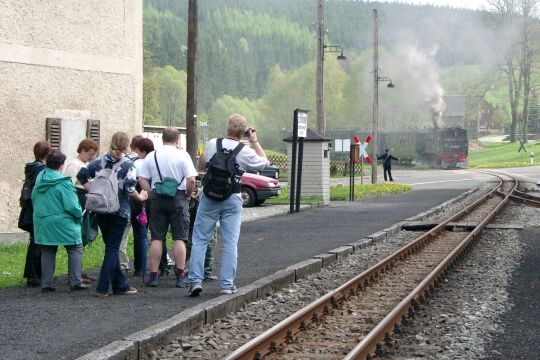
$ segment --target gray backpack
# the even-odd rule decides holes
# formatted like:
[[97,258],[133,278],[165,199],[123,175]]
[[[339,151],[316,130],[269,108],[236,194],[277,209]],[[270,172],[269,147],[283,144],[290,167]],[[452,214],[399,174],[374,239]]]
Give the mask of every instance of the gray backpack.
[[102,169],[96,173],[89,192],[86,196],[87,198],[85,208],[86,210],[100,214],[108,214],[115,213],[120,209],[119,196],[119,192],[120,182],[117,174],[118,170],[123,163],[129,159],[123,156],[120,160],[113,164],[112,168],[106,168],[106,161],[104,156],[101,160]]

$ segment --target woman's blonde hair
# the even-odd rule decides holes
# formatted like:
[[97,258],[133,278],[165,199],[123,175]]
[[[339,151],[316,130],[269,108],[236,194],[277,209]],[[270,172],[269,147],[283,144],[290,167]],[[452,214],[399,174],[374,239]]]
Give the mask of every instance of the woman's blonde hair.
[[124,152],[127,150],[130,143],[130,140],[128,136],[125,132],[116,132],[112,137],[110,145],[110,153],[112,157],[117,158],[121,158]]

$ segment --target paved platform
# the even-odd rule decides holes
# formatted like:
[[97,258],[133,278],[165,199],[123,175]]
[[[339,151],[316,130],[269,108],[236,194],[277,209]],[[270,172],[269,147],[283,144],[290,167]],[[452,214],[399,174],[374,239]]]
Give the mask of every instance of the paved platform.
[[[131,279],[131,284],[139,288],[141,292],[134,296],[114,296],[106,300],[95,298],[95,287],[88,292],[71,293],[64,279],[58,279],[59,290],[54,293],[42,294],[40,290],[17,287],[0,290],[0,318],[4,320],[0,324],[0,352],[5,359],[73,359],[146,328],[196,305],[218,296],[220,286],[216,283],[205,283],[202,295],[198,298],[186,297],[187,289],[175,289],[173,276],[161,280],[159,288],[144,288],[138,279]],[[403,194],[369,198],[354,202],[336,202],[326,207],[305,209],[295,214],[286,214],[288,206],[275,207],[265,206],[247,210],[244,214],[245,220],[260,218],[267,212],[273,212],[277,215],[243,223],[239,247],[239,260],[237,285],[242,286],[294,264],[345,244],[353,242],[429,209],[463,193],[463,189],[444,190],[418,190]],[[216,269],[219,269],[219,260],[222,250],[218,239]]]

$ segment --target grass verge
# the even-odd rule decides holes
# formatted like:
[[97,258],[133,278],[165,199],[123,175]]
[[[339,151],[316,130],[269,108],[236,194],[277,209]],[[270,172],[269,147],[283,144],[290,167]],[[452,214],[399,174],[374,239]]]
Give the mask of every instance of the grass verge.
[[520,148],[519,142],[514,143],[504,142],[481,142],[487,147],[476,150],[471,150],[469,153],[469,168],[494,168],[530,166],[531,154],[538,154],[535,156],[539,156],[540,147],[538,143],[534,141],[525,144],[526,152],[518,152],[519,146]]
[[[0,245],[0,289],[10,286],[24,284],[25,280],[23,277],[26,255],[27,243],[22,244]],[[93,243],[85,247],[83,255],[83,270],[99,268],[103,260],[105,246],[100,235]],[[64,247],[59,247],[57,253],[55,275],[67,274],[67,253]],[[128,254],[133,254],[133,240],[128,241]]]
[[[389,182],[384,183],[370,184],[359,184],[355,185],[355,200],[363,197],[387,194],[391,194],[409,191],[412,189],[410,185]],[[350,187],[347,185],[336,185],[330,187],[330,201],[344,201],[349,199],[349,193]],[[265,204],[281,205],[285,205],[289,204],[289,193],[287,187],[282,187],[282,191],[279,197],[266,200]],[[318,197],[313,197],[309,198],[301,198],[300,203],[303,204],[309,204],[322,201],[322,198]]]

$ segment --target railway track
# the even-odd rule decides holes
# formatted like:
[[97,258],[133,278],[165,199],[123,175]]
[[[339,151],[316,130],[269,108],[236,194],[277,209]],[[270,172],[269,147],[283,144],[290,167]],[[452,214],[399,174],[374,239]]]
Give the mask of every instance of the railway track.
[[[460,212],[452,216],[391,255],[266,331],[228,355],[227,359],[370,359],[384,354],[385,348],[394,346],[393,333],[401,333],[401,328],[413,318],[418,307],[434,289],[437,283],[444,281],[444,272],[451,268],[462,254],[466,253],[482,230],[510,199],[539,206],[538,202],[517,191],[517,179],[503,180],[508,175],[494,174],[500,178],[496,187]],[[447,224],[458,221],[478,224],[472,230],[455,232],[447,230]]]

